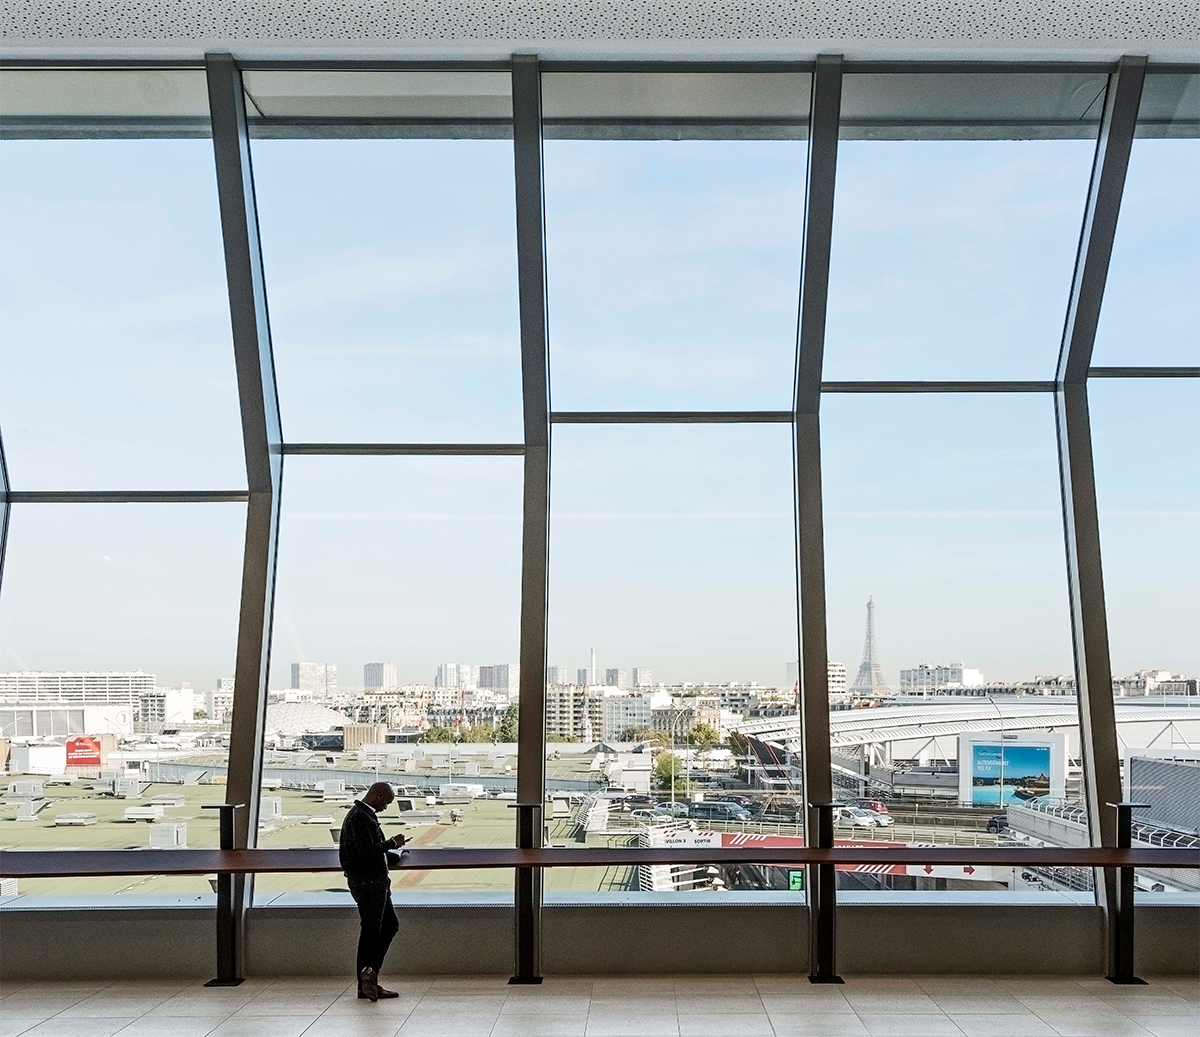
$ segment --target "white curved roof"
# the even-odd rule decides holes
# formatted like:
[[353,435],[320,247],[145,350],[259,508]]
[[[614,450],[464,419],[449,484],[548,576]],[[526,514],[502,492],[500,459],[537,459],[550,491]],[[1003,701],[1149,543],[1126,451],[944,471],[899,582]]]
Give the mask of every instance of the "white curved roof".
[[[1078,723],[1076,699],[1055,697],[1042,702],[1021,700],[985,702],[918,703],[832,712],[830,716],[831,745],[835,748],[979,732],[1042,730],[1077,727]],[[1147,704],[1119,701],[1115,702],[1117,726],[1132,723],[1192,721],[1200,725],[1200,706]],[[797,715],[746,722],[736,727],[739,733],[797,748],[800,744],[800,719]]]
[[264,728],[265,734],[278,733],[289,735],[295,735],[309,733],[323,733],[343,726],[349,722],[346,716],[326,707],[311,703],[277,703],[268,706]]

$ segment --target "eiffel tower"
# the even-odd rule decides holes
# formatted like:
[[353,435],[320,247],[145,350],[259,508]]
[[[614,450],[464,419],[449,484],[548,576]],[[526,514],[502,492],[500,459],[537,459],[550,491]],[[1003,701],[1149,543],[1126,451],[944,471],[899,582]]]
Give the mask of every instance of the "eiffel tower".
[[874,613],[875,604],[872,595],[867,602],[867,618],[865,640],[861,663],[856,676],[849,690],[857,694],[870,695],[891,694],[891,689],[887,684],[883,675],[877,652]]

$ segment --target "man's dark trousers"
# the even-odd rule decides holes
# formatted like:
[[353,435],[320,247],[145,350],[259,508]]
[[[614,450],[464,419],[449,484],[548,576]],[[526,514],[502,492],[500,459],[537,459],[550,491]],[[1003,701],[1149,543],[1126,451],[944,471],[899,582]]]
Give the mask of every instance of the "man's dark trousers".
[[392,903],[390,885],[374,883],[360,884],[351,882],[349,889],[358,907],[360,918],[360,934],[357,956],[357,972],[360,977],[363,969],[369,967],[379,973],[391,942],[399,928],[398,920]]

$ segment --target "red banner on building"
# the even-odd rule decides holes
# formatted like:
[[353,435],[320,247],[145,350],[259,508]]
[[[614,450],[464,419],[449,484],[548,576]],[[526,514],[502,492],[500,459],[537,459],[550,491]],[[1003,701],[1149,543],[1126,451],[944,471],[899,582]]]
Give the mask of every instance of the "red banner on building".
[[93,736],[77,736],[66,741],[66,763],[68,767],[99,767],[101,763],[101,747],[99,739]]

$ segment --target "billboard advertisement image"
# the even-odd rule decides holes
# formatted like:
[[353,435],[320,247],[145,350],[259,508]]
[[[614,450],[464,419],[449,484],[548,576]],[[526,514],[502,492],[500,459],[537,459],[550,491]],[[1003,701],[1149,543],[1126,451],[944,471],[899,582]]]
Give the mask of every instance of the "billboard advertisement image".
[[1011,802],[1051,794],[1051,746],[1043,744],[999,743],[973,743],[970,748],[971,805],[1005,807]]
[[98,738],[90,736],[79,736],[66,740],[66,766],[100,767],[102,762],[101,746]]

